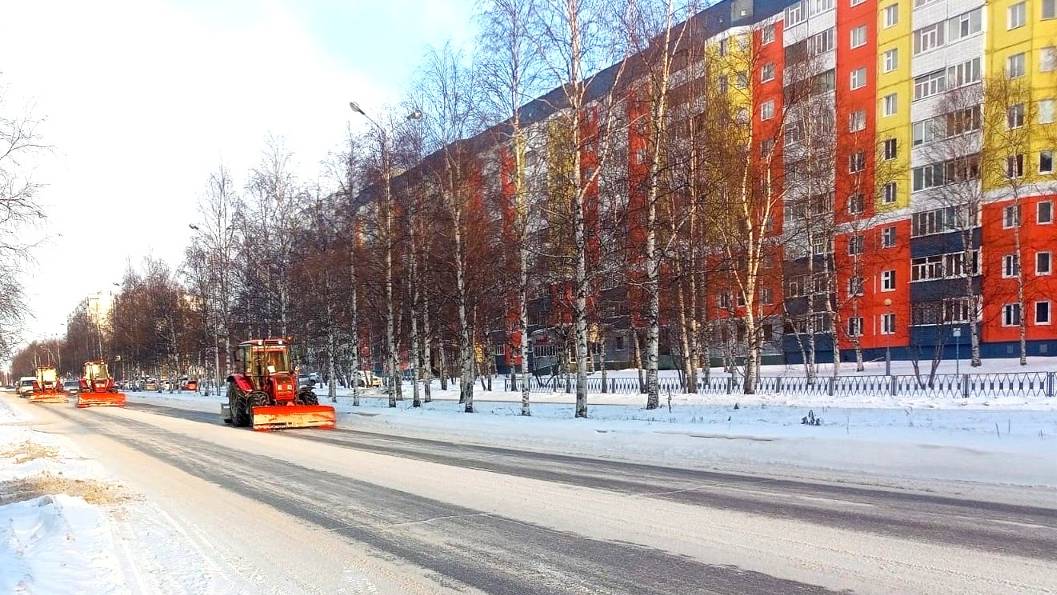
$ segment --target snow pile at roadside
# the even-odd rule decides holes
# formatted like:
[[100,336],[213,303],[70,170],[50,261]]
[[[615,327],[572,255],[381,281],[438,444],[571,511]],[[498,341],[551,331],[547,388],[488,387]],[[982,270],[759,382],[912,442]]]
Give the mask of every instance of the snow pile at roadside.
[[71,445],[53,436],[11,424],[27,421],[0,398],[0,593],[72,593],[77,592],[110,593],[127,591],[115,552],[112,527],[105,505],[120,496],[114,486],[102,480],[103,472],[100,466],[77,455]]

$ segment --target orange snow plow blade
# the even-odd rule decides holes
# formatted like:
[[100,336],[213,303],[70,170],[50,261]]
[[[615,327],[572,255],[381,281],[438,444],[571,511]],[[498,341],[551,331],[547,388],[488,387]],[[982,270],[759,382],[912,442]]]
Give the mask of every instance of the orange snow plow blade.
[[65,393],[33,393],[29,398],[29,403],[66,403],[67,399]]
[[336,420],[335,411],[332,406],[310,405],[277,405],[273,406],[261,406],[252,408],[252,428],[256,431],[299,428],[311,428],[334,429]]
[[125,407],[126,403],[126,396],[122,393],[81,393],[78,395],[77,408],[83,408],[93,406],[104,406]]

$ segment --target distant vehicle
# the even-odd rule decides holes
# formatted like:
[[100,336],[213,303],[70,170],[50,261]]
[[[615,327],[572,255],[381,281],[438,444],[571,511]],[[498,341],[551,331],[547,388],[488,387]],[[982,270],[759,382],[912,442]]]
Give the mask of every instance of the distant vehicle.
[[372,388],[381,386],[381,379],[371,371],[358,371],[356,377],[356,386]]
[[77,395],[80,391],[80,384],[78,380],[67,380],[63,382],[63,390],[67,393],[73,395]]
[[187,391],[196,392],[198,391],[199,383],[198,379],[188,379],[183,382],[181,389]]
[[165,380],[161,382],[161,386],[160,390],[165,391],[170,391],[174,390],[174,382],[170,380]]
[[144,383],[143,390],[148,391],[158,391],[158,381],[152,378],[148,378]]
[[312,388],[317,384],[316,379],[309,375],[305,375],[303,374],[298,376],[297,383],[299,389],[307,387]]
[[21,377],[18,384],[17,392],[20,397],[27,398],[33,393],[34,385],[37,378],[28,376],[26,377]]

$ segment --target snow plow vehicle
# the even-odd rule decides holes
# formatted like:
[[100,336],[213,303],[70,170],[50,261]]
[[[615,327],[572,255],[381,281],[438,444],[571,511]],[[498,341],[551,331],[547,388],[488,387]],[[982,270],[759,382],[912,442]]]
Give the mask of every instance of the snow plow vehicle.
[[292,428],[335,428],[335,411],[333,407],[319,405],[317,397],[310,387],[299,388],[296,376],[290,363],[290,341],[283,339],[257,339],[240,343],[236,364],[237,372],[228,377],[228,403],[222,405],[223,420],[235,427],[250,427],[258,431]]
[[100,361],[89,361],[84,364],[84,371],[80,381],[80,391],[78,395],[77,408],[83,408],[93,406],[109,406],[124,407],[126,403],[126,396],[117,390],[114,379],[110,376],[106,362]]
[[36,377],[33,384],[33,388],[32,392],[29,396],[29,402],[34,403],[65,403],[67,399],[55,367],[47,366],[41,366],[36,368]]

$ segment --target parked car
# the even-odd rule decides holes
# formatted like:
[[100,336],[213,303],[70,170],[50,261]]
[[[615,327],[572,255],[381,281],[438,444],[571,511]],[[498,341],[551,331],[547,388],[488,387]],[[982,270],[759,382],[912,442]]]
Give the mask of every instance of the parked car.
[[143,390],[146,391],[157,391],[159,386],[158,381],[152,378],[148,378],[144,383]]
[[20,397],[27,398],[33,393],[34,385],[36,380],[35,377],[23,377],[19,380],[17,392]]
[[63,382],[63,390],[67,393],[73,395],[79,394],[80,390],[80,384],[78,380],[67,380]]
[[359,387],[381,387],[381,379],[371,371],[357,371],[356,384]]
[[198,392],[199,382],[197,379],[185,379],[182,384],[181,390],[184,390],[194,392]]
[[310,375],[305,375],[303,374],[298,376],[298,380],[297,385],[299,390],[305,387],[314,388],[316,384],[316,380]]

